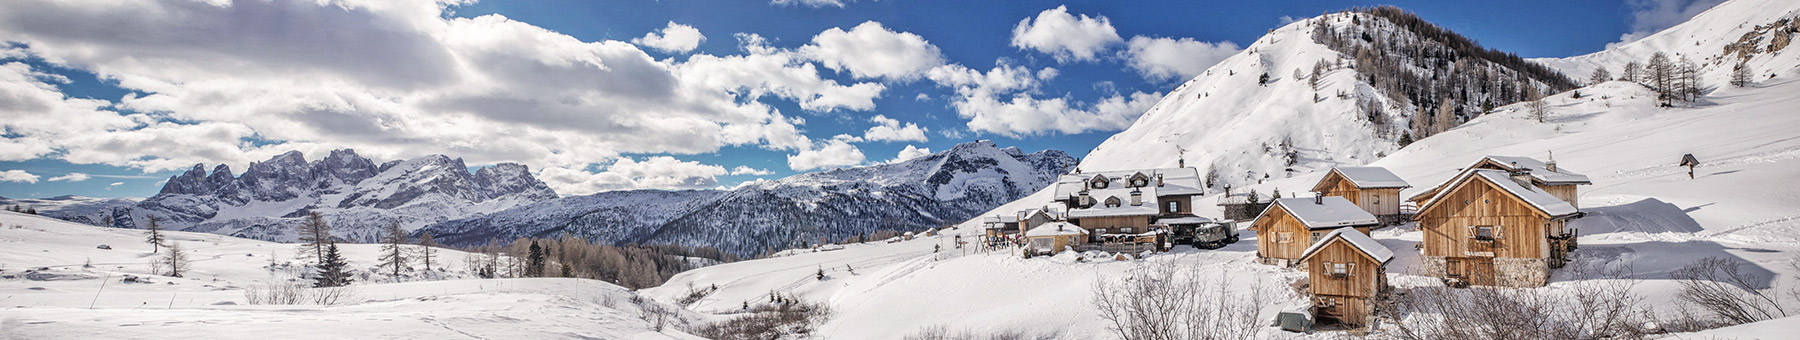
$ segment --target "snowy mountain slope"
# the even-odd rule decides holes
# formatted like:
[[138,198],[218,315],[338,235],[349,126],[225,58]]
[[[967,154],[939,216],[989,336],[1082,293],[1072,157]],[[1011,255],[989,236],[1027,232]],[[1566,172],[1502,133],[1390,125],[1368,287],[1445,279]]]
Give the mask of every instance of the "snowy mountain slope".
[[[1183,156],[1203,173],[1217,171],[1215,188],[1256,183],[1266,178],[1280,178],[1322,170],[1337,165],[1363,165],[1398,150],[1403,140],[1424,138],[1408,125],[1448,103],[1453,104],[1446,114],[1468,120],[1485,108],[1513,102],[1503,99],[1522,96],[1521,88],[1567,88],[1567,78],[1531,76],[1550,70],[1533,70],[1520,59],[1482,48],[1447,31],[1437,31],[1433,25],[1409,29],[1387,17],[1361,12],[1344,12],[1298,21],[1277,29],[1175,89],[1128,128],[1103,141],[1083,161],[1084,171],[1171,167]],[[1403,45],[1418,46],[1416,56],[1391,53],[1387,50]],[[1393,84],[1397,81],[1415,81],[1419,84]],[[1394,17],[1418,19],[1403,13]],[[1317,79],[1311,75],[1315,69],[1321,71]],[[1336,49],[1324,41],[1336,41]]]
[[[1590,54],[1563,58],[1541,58],[1533,60],[1557,68],[1568,74],[1584,79],[1597,68],[1605,66],[1615,78],[1620,76],[1625,65],[1634,61],[1643,65],[1655,52],[1664,52],[1674,59],[1684,56],[1699,64],[1702,82],[1709,89],[1727,88],[1733,66],[1741,60],[1750,65],[1757,80],[1767,79],[1770,74],[1782,73],[1800,66],[1800,60],[1786,42],[1793,40],[1795,32],[1800,26],[1795,20],[1800,14],[1800,2],[1785,0],[1734,0],[1722,3],[1697,15],[1686,22],[1635,41]],[[1785,48],[1773,50],[1777,45]]]
[[1027,155],[1015,148],[999,148],[988,140],[961,144],[944,151],[903,162],[814,172],[747,185],[736,189],[670,192],[653,190],[604,193],[553,200],[486,215],[434,224],[424,229],[446,241],[477,244],[488,239],[533,236],[554,236],[565,233],[609,243],[666,244],[713,247],[741,255],[753,255],[800,244],[842,240],[854,234],[869,234],[878,229],[915,230],[959,222],[1048,186],[1057,176],[1071,169],[1074,159],[1055,149]]
[[390,223],[399,223],[409,231],[433,223],[552,199],[557,196],[542,182],[535,179],[524,165],[505,163],[470,172],[462,160],[436,155],[387,162],[379,166],[349,149],[332,151],[328,157],[309,163],[300,152],[289,152],[262,162],[252,163],[243,174],[233,177],[229,166],[219,164],[209,175],[202,164],[171,178],[160,193],[128,208],[114,209],[112,226],[142,229],[153,215],[167,229],[206,232],[275,241],[294,241],[291,229],[310,211],[320,211],[333,226],[336,237],[355,242],[370,242],[380,237],[376,231]]
[[[1673,313],[1678,284],[1668,278],[1671,270],[1708,256],[1744,262],[1747,270],[1775,286],[1800,286],[1800,194],[1800,186],[1790,179],[1800,178],[1800,103],[1800,69],[1787,66],[1771,71],[1777,75],[1746,88],[1716,88],[1693,107],[1658,108],[1652,91],[1628,82],[1608,82],[1548,96],[1551,117],[1543,124],[1529,117],[1522,104],[1504,105],[1461,126],[1420,141],[1374,161],[1415,185],[1403,194],[1413,194],[1450,178],[1459,169],[1489,154],[1554,158],[1562,168],[1589,175],[1595,184],[1581,188],[1580,205],[1587,215],[1570,225],[1581,230],[1581,248],[1574,253],[1576,261],[1608,268],[1631,268],[1634,290],[1653,311]],[[792,292],[803,299],[828,303],[837,312],[819,329],[823,338],[895,339],[933,327],[987,334],[1015,331],[1066,338],[1110,337],[1089,303],[1095,278],[1118,278],[1125,270],[1152,261],[1170,261],[1193,266],[1204,275],[1233,276],[1233,289],[1251,285],[1256,277],[1282,286],[1303,276],[1298,272],[1254,263],[1254,233],[1244,233],[1245,240],[1218,250],[1195,251],[1185,247],[1146,260],[1073,262],[1071,256],[1027,259],[953,248],[956,234],[968,240],[981,231],[978,217],[941,236],[903,242],[850,245],[841,250],[809,252],[702,268],[679,274],[663,286],[643,291],[663,301],[673,301],[686,285],[718,284],[719,290],[689,308],[711,314],[774,292]],[[1389,266],[1390,283],[1402,287],[1437,284],[1418,274],[1420,233],[1410,225],[1376,230],[1371,236],[1396,254]],[[1694,335],[1776,338],[1795,330],[1790,318],[1698,333]],[[1267,193],[1280,187],[1285,197],[1311,187],[1322,171],[1235,188]],[[1050,203],[1050,190],[1043,190],[981,215],[1005,214]],[[1265,329],[1262,335],[1269,338],[1333,338],[1349,335],[1338,332],[1302,335]],[[1703,161],[1692,180],[1676,161],[1691,152]],[[1172,157],[1121,157],[1096,164],[1131,161],[1165,167]],[[1564,290],[1575,278],[1560,271],[1544,291]],[[1217,195],[1196,200],[1197,207],[1212,207]],[[1182,140],[1180,131],[1146,137]],[[1300,295],[1282,295],[1282,303],[1303,303]],[[1203,215],[1220,216],[1215,208],[1198,210]],[[1681,24],[1670,30],[1696,30],[1685,26],[1714,23]],[[1310,130],[1317,135],[1338,134],[1337,130]],[[822,268],[826,280],[813,277]]]
[[[501,338],[697,339],[672,328],[659,333],[639,317],[639,307],[627,301],[635,295],[627,289],[599,281],[571,279],[473,279],[462,262],[469,254],[443,249],[434,271],[427,273],[422,268],[406,274],[408,283],[394,283],[384,275],[370,275],[379,249],[378,245],[340,244],[357,277],[352,296],[339,306],[286,306],[246,305],[244,287],[260,286],[270,280],[285,281],[303,267],[293,265],[294,246],[204,233],[168,232],[168,237],[188,249],[194,268],[182,279],[149,274],[150,246],[142,242],[142,231],[88,226],[37,216],[0,212],[0,339],[124,338],[131,339],[183,339]],[[697,322],[701,316],[685,313],[681,322]],[[121,280],[128,274],[148,283],[128,283]],[[281,266],[270,270],[271,254]],[[95,249],[102,243],[113,249]]]
[[103,225],[105,218],[116,208],[132,206],[143,200],[142,198],[100,198],[69,195],[38,199],[15,199],[0,197],[0,207],[10,208],[16,206],[38,210],[41,215],[92,225]]

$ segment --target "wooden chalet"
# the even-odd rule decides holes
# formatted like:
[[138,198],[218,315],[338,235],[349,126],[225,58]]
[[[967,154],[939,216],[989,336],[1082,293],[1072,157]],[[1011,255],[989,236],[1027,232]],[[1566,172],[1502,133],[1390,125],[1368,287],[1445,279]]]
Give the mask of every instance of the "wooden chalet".
[[1138,234],[1167,229],[1158,219],[1193,217],[1192,197],[1204,193],[1198,170],[1193,168],[1153,169],[1071,174],[1060,177],[1055,189],[1055,200],[1063,207],[1068,222],[1091,231],[1089,241],[1099,241],[1104,234]]
[[1323,238],[1325,234],[1339,228],[1353,228],[1365,234],[1379,223],[1376,217],[1342,197],[1315,196],[1311,198],[1288,198],[1278,199],[1255,219],[1251,227],[1258,235],[1257,246],[1258,260],[1265,264],[1289,267],[1294,266],[1307,248]]
[[1374,300],[1387,291],[1387,281],[1385,275],[1385,265],[1395,256],[1392,251],[1355,228],[1339,228],[1325,235],[1322,239],[1305,250],[1300,258],[1303,267],[1307,269],[1309,280],[1308,290],[1313,297],[1315,315],[1338,320],[1343,324],[1366,325],[1371,318]]
[[[1546,162],[1527,157],[1499,156],[1486,156],[1473,164],[1460,170],[1459,175],[1475,169],[1486,169],[1528,173],[1531,185],[1538,187],[1572,206],[1579,207],[1577,186],[1593,184],[1589,177],[1558,166],[1554,160]],[[1447,182],[1413,196],[1409,200],[1421,207],[1428,200],[1451,183]]]
[[1567,260],[1567,252],[1573,249],[1577,232],[1567,226],[1567,221],[1581,216],[1576,207],[1546,189],[1536,186],[1530,170],[1521,168],[1509,172],[1482,168],[1466,171],[1447,183],[1422,205],[1414,218],[1422,231],[1423,268],[1426,275],[1443,278],[1454,283],[1489,286],[1538,287],[1547,283],[1551,269],[1561,267]]
[[989,237],[1004,237],[1015,236],[1043,224],[1058,220],[1057,212],[1044,208],[1034,208],[1017,212],[1011,215],[988,216],[984,219],[985,235]]
[[1410,187],[1408,183],[1385,168],[1377,167],[1337,167],[1330,170],[1311,190],[1324,196],[1338,196],[1343,197],[1377,217],[1384,224],[1398,223],[1408,219],[1402,213],[1400,191]]
[[1050,222],[1038,226],[1024,233],[1029,251],[1034,254],[1053,254],[1069,248],[1086,244],[1090,233],[1087,229],[1065,222]]

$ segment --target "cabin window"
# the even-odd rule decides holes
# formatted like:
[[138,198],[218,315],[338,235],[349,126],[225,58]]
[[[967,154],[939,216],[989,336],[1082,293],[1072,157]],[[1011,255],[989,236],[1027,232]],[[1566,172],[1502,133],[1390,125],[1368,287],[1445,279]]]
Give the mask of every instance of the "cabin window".
[[1112,208],[1121,206],[1122,204],[1121,200],[1116,197],[1110,197],[1105,200],[1105,207]]
[[1148,185],[1148,180],[1140,177],[1133,179],[1132,184],[1133,187],[1144,187]]
[[1497,238],[1497,226],[1475,226],[1474,238],[1478,240],[1493,240]]
[[1372,195],[1372,204],[1380,205],[1381,201],[1381,196],[1377,194],[1376,195]]
[[1108,184],[1108,182],[1103,180],[1099,180],[1091,182],[1091,186],[1095,189],[1103,189],[1107,188]]
[[1276,243],[1292,243],[1292,232],[1278,232],[1276,236]]
[[1175,201],[1171,201],[1167,203],[1167,213],[1175,213],[1179,212],[1179,203],[1181,202]]
[[1315,231],[1310,234],[1309,244],[1316,243],[1320,238],[1322,236],[1320,232]]
[[1347,277],[1349,274],[1349,263],[1331,263],[1329,262],[1327,263],[1330,267],[1330,274],[1334,277],[1342,278],[1343,277]]

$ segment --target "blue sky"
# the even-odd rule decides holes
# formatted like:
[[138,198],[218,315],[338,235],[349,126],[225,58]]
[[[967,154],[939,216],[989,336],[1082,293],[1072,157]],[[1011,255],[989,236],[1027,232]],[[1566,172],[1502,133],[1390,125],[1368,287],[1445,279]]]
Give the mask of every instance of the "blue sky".
[[622,189],[723,187],[825,168],[881,163],[979,138],[1032,151],[1057,148],[1079,156],[1127,124],[1162,93],[1284,23],[1354,6],[1395,4],[1492,47],[1530,57],[1578,56],[1679,22],[1717,1],[1528,1],[1480,2],[1413,1],[1353,2],[1329,1],[947,1],[845,0],[709,1],[500,1],[445,5],[429,1],[337,1],[332,6],[297,0],[211,4],[180,0],[63,3],[29,0],[0,9],[0,97],[0,125],[0,197],[45,197],[69,194],[106,197],[152,196],[162,180],[196,163],[226,164],[241,172],[248,163],[294,149],[314,160],[332,149],[349,147],[379,161],[441,153],[466,159],[473,167],[508,161],[527,164],[563,195]]

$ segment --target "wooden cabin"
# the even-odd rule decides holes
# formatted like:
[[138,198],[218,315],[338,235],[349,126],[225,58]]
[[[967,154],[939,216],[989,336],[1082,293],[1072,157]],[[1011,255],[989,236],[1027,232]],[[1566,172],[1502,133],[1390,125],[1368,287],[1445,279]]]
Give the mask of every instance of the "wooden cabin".
[[1136,234],[1165,229],[1165,225],[1157,223],[1158,219],[1193,216],[1192,197],[1204,193],[1198,170],[1193,168],[1165,168],[1062,175],[1055,186],[1056,200],[1064,210],[1067,221],[1089,231],[1090,242],[1098,242],[1102,234]]
[[[1457,176],[1451,177],[1454,179],[1471,170],[1486,169],[1528,173],[1531,185],[1538,187],[1572,206],[1579,208],[1577,185],[1592,185],[1591,180],[1586,176],[1558,166],[1554,160],[1546,162],[1527,157],[1501,156],[1486,156],[1473,164],[1460,170]],[[1427,200],[1451,183],[1447,182],[1408,198],[1421,208]]]
[[1464,173],[1448,183],[1445,188],[1425,203],[1414,218],[1422,231],[1423,268],[1426,275],[1442,278],[1453,283],[1488,286],[1537,287],[1547,283],[1551,269],[1561,267],[1567,260],[1567,252],[1572,250],[1577,232],[1566,225],[1567,221],[1582,216],[1576,208],[1548,191],[1533,185],[1528,171],[1506,171],[1486,169],[1475,169]]
[[1049,222],[1025,232],[1025,237],[1029,251],[1035,254],[1054,254],[1069,248],[1087,243],[1089,231],[1076,225],[1064,222]]
[[1308,290],[1312,295],[1316,315],[1334,319],[1349,325],[1365,325],[1372,317],[1374,300],[1387,291],[1387,281],[1385,275],[1385,265],[1395,256],[1391,250],[1354,228],[1339,228],[1329,233],[1302,253],[1300,261],[1307,270],[1309,278]]
[[1407,220],[1402,214],[1400,191],[1410,187],[1408,183],[1383,167],[1337,167],[1329,171],[1311,190],[1324,196],[1338,196],[1343,197],[1377,217],[1384,224],[1398,223]]
[[1258,235],[1257,245],[1258,259],[1265,264],[1293,267],[1307,248],[1335,229],[1344,228],[1353,228],[1365,234],[1373,227],[1378,225],[1378,220],[1371,214],[1342,197],[1330,197],[1316,196],[1312,198],[1288,198],[1278,199],[1253,221],[1251,227]]

